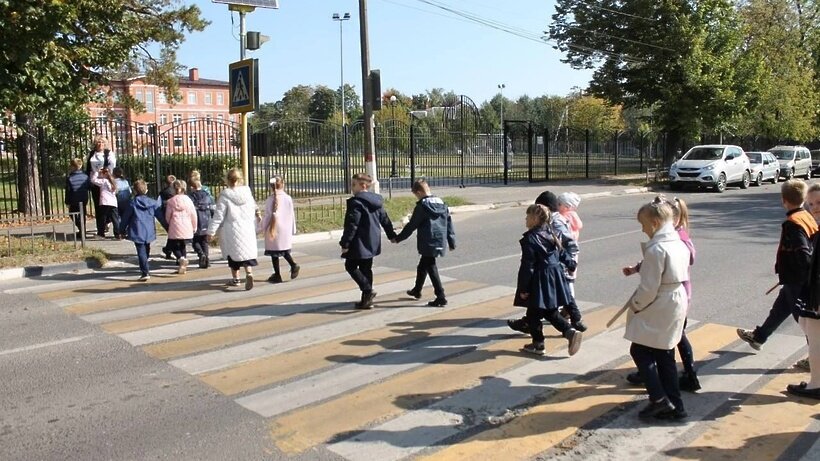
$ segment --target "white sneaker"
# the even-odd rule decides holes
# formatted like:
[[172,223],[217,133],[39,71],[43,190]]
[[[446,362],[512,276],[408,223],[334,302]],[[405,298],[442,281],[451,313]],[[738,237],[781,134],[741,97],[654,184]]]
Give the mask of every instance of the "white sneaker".
[[187,272],[188,260],[185,258],[181,258],[179,261],[178,274],[184,274]]

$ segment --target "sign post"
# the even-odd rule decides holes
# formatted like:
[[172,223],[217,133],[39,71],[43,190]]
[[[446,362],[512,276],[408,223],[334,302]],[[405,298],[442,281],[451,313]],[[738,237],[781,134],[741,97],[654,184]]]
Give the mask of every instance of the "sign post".
[[247,120],[247,112],[254,112],[259,106],[258,73],[257,59],[245,59],[229,64],[229,80],[230,84],[229,103],[229,110],[230,114],[239,113],[241,118],[240,123],[240,156],[245,184],[249,186],[249,170]]

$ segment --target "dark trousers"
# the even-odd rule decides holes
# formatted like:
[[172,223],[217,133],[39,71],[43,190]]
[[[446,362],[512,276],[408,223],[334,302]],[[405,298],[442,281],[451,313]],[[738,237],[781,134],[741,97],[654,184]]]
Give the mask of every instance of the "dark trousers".
[[136,249],[141,275],[149,275],[149,266],[148,259],[150,252],[150,244],[146,243],[138,243],[134,243]]
[[801,289],[800,284],[784,284],[781,288],[763,324],[755,328],[753,335],[756,342],[763,344],[788,317],[792,314],[797,320],[796,309],[796,305]]
[[72,216],[73,222],[77,228],[77,232],[83,232],[85,227],[85,214],[86,202],[78,202],[69,204],[69,213],[79,213]]
[[363,259],[352,259],[348,258],[345,262],[345,270],[349,273],[351,277],[358,286],[362,293],[368,294],[372,292],[373,276],[372,268],[373,258]]
[[685,331],[688,320],[685,320],[684,327],[680,341],[677,346],[685,372],[690,373],[694,373],[694,358],[692,346],[687,337]]
[[543,343],[545,338],[543,332],[543,328],[541,320],[544,319],[551,323],[555,328],[565,336],[572,327],[560,314],[557,309],[542,309],[528,306],[525,318],[527,322],[532,339],[534,343]]
[[[271,256],[273,270],[275,275],[280,275],[280,265],[278,256]],[[282,256],[293,270],[296,264],[291,255],[289,250],[282,254]],[[371,285],[372,283],[372,273],[371,275]]]
[[415,284],[413,291],[420,293],[427,277],[429,276],[434,289],[435,296],[439,299],[445,299],[445,294],[443,286],[439,276],[436,264],[436,257],[432,256],[421,256],[417,268]]
[[631,344],[630,353],[644,381],[648,393],[651,400],[656,402],[666,397],[679,410],[685,409],[680,394],[677,368],[676,366],[674,349],[666,350],[657,349],[635,343]]
[[107,223],[111,222],[114,230],[113,232],[116,236],[119,232],[120,220],[118,210],[116,206],[99,205],[96,217],[97,235],[101,236],[105,236]]
[[198,256],[198,257],[209,256],[209,244],[206,239],[207,235],[194,235],[192,242],[193,249]]
[[186,239],[168,239],[167,242],[166,247],[174,256],[178,260],[186,257],[187,253],[186,244]]
[[93,184],[89,184],[89,190],[91,195],[95,217],[99,215],[100,190],[99,186]]

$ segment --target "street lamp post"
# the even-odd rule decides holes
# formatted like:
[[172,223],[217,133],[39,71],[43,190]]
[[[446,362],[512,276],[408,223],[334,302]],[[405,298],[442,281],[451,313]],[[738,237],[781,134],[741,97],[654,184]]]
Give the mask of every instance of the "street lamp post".
[[[331,20],[339,22],[340,36],[340,81],[342,128],[342,166],[345,176],[345,187],[349,188],[350,181],[347,146],[347,132],[345,106],[345,89],[343,63],[344,63],[343,54],[343,30],[342,26],[344,21],[350,20],[350,13],[347,12],[343,14],[334,13]],[[338,148],[335,149],[338,153]],[[335,97],[334,102],[335,105]]]
[[393,177],[397,177],[397,175],[396,143],[395,124],[396,121],[395,116],[395,107],[397,102],[397,98],[395,95],[391,95],[390,99],[391,107],[391,116],[392,120],[391,122],[392,126],[391,128],[392,150],[391,171],[390,176]]
[[505,87],[506,87],[504,83],[502,83],[498,85],[497,86],[500,91],[500,96],[501,108],[500,112],[501,126],[502,130],[503,130],[504,120],[504,106],[503,91]]

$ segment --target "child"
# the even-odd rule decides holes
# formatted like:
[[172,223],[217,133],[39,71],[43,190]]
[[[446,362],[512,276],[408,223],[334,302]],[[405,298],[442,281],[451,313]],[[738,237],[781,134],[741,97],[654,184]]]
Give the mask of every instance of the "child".
[[[677,346],[685,370],[679,379],[679,389],[691,392],[695,392],[701,388],[694,366],[694,359],[692,347],[686,336],[685,331],[687,321],[685,318],[683,331]],[[673,209],[673,222],[680,238],[689,251],[689,266],[693,265],[695,260],[695,248],[688,234],[689,224],[689,214],[687,205],[682,199],[677,198],[665,201]],[[627,380],[634,384],[645,384],[639,372],[634,372],[627,375]],[[691,303],[691,280],[685,280],[683,285],[687,295],[687,314]],[[622,268],[624,275],[629,276],[639,272],[641,264],[640,262],[633,266]]]
[[202,184],[200,171],[195,169],[190,171],[189,176],[189,186],[192,181],[199,181],[201,185],[200,188],[206,193],[213,198],[210,188],[206,184]]
[[[582,200],[578,194],[571,192],[564,192],[557,196],[557,211],[566,223],[573,240],[576,244],[576,251],[571,256],[577,269],[579,249],[578,245],[580,234],[583,224],[577,212],[577,208]],[[572,301],[564,308],[564,316],[571,320],[573,327],[581,331],[586,331],[586,325],[583,323],[581,313],[575,301],[575,282],[577,275],[577,270],[571,270],[567,269],[566,274],[572,296]]]
[[451,251],[455,249],[455,236],[452,222],[447,205],[439,198],[432,195],[428,183],[423,179],[418,179],[411,185],[411,191],[418,200],[409,222],[397,237],[391,241],[398,243],[406,239],[418,228],[417,248],[421,257],[417,269],[415,286],[406,293],[415,299],[420,299],[425,279],[429,275],[436,298],[427,304],[432,307],[442,307],[447,305],[444,289],[438,274],[436,263],[436,257],[445,255],[448,245]]
[[156,238],[155,215],[160,206],[158,202],[146,195],[148,190],[147,184],[142,180],[137,180],[134,184],[135,197],[125,210],[120,227],[119,232],[133,242],[136,248],[141,275],[139,281],[146,281],[150,280],[148,257],[150,253],[150,245]]
[[738,336],[755,350],[759,350],[771,334],[792,314],[797,314],[795,307],[803,286],[808,278],[813,247],[811,239],[818,230],[818,224],[810,213],[801,208],[806,197],[807,186],[803,181],[794,179],[784,182],[781,188],[781,204],[787,210],[786,219],[783,223],[776,257],[775,268],[781,288],[764,323],[753,330],[737,329]]
[[278,175],[270,178],[271,194],[265,202],[265,215],[260,227],[265,236],[265,255],[271,256],[274,273],[267,280],[272,283],[282,283],[282,278],[280,272],[279,258],[283,257],[290,266],[290,279],[298,278],[300,267],[291,257],[292,237],[296,232],[296,224],[294,208],[292,199],[284,190],[284,179]]
[[97,221],[97,236],[101,238],[105,238],[107,223],[112,222],[116,234],[116,229],[120,228],[120,222],[119,215],[117,210],[116,183],[107,168],[102,168],[98,172],[92,171],[90,182],[100,188],[99,207],[99,214]]
[[370,175],[360,173],[353,176],[351,182],[352,196],[347,200],[347,204],[343,234],[339,243],[342,249],[341,256],[346,259],[345,268],[352,278],[357,284],[362,293],[360,301],[353,305],[358,309],[371,309],[376,294],[373,290],[373,279],[372,268],[373,258],[381,253],[381,232],[379,227],[383,228],[389,239],[394,239],[396,235],[391,222],[383,206],[383,197],[368,190],[372,183],[372,179]]
[[659,196],[654,201],[641,207],[636,215],[643,232],[651,239],[643,245],[643,259],[640,272],[641,282],[627,304],[628,309],[625,338],[632,342],[630,353],[644,381],[649,397],[649,404],[638,413],[641,418],[682,419],[687,417],[680,394],[675,357],[674,346],[680,341],[686,314],[686,292],[682,282],[688,280],[689,251],[674,229],[672,208]]
[[[113,170],[117,191],[116,193],[117,199],[117,209],[119,216],[123,215],[130,202],[132,192],[129,181],[124,178],[122,168],[116,166]],[[120,239],[124,238],[124,236],[118,234],[114,236]],[[115,234],[118,232],[118,228],[114,227]]]
[[562,256],[566,258],[567,253],[562,251],[560,239],[552,229],[550,210],[542,205],[534,204],[527,207],[525,224],[528,229],[520,240],[521,252],[521,261],[518,274],[514,305],[527,308],[526,317],[532,341],[520,350],[542,356],[545,352],[544,338],[541,319],[547,320],[560,331],[569,342],[568,351],[570,356],[575,355],[581,347],[582,333],[575,329],[559,314],[558,307],[566,305],[571,296],[564,274],[564,268],[561,261]]
[[188,261],[187,258],[186,241],[192,239],[197,228],[197,212],[191,199],[185,194],[186,190],[186,185],[184,181],[180,180],[176,180],[173,184],[175,191],[175,195],[166,202],[166,208],[165,215],[168,226],[168,238],[166,247],[172,252],[177,261],[179,275],[187,272]]
[[197,227],[194,233],[192,246],[198,257],[198,265],[201,269],[210,267],[209,258],[209,243],[207,240],[207,229],[214,211],[215,205],[213,200],[209,193],[202,189],[201,184],[199,180],[193,180],[188,182],[190,187],[189,196],[195,207],[197,214]]
[[89,187],[89,176],[82,171],[83,162],[80,158],[71,159],[70,166],[70,172],[66,178],[65,203],[69,208],[69,213],[77,213],[72,217],[77,228],[76,238],[81,239],[84,237],[83,233],[85,220],[85,210],[88,199]]

